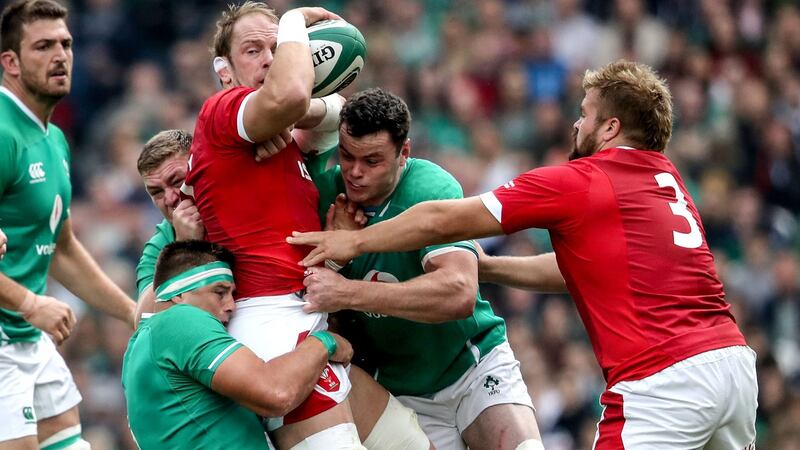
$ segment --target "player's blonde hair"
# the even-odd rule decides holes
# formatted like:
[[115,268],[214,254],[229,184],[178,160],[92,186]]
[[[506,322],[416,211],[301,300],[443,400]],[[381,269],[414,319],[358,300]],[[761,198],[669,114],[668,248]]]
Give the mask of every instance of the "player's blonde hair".
[[672,131],[672,97],[665,80],[660,78],[650,66],[643,64],[624,60],[620,60],[605,66],[598,70],[586,70],[582,85],[584,90],[596,89],[599,95],[600,103],[598,107],[598,122],[615,117],[621,122],[623,135],[639,148],[663,152],[669,142]]
[[211,49],[213,56],[230,57],[232,36],[234,27],[239,19],[249,14],[258,13],[263,14],[272,21],[277,24],[279,19],[274,9],[270,8],[266,3],[247,0],[239,5],[229,4],[227,10],[223,11],[216,23],[216,31],[213,40],[213,45]]
[[188,155],[192,144],[192,134],[183,130],[175,129],[169,130],[161,131],[146,142],[137,161],[137,169],[141,175],[146,175],[159,168],[163,162],[175,155],[180,154]]

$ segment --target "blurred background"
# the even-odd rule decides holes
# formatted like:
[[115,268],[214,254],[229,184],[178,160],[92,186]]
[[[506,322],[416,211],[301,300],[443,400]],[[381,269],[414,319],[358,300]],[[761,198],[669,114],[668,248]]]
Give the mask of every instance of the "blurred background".
[[[552,0],[321,0],[317,3],[338,13],[363,31],[369,46],[366,69],[344,94],[379,85],[405,98],[413,112],[412,155],[432,159],[451,171],[461,181],[466,196],[488,191],[532,167],[563,163],[571,147],[571,131],[583,93],[580,85],[583,72],[623,57],[652,65],[668,80],[675,100],[675,131],[666,154],[676,163],[702,215],[708,240],[739,324],[758,356],[759,385],[758,446],[775,450],[800,450],[800,246],[797,232],[800,209],[800,8],[797,1],[727,0]],[[202,102],[215,91],[209,53],[213,24],[226,1],[70,0],[70,28],[75,38],[75,63],[72,94],[60,103],[53,120],[64,129],[73,147],[73,223],[80,238],[115,281],[135,297],[134,269],[143,246],[160,218],[143,189],[134,163],[144,142],[157,131],[169,128],[191,129]],[[487,284],[482,291],[508,323],[508,335],[537,409],[539,424],[548,450],[590,449],[600,411],[598,399],[605,385],[570,297],[537,294]],[[75,333],[62,348],[85,400],[81,406],[84,434],[97,450],[136,448],[127,429],[119,366],[131,332],[121,323],[87,310],[55,283],[51,294],[73,301],[82,318]],[[489,253],[525,255],[551,250],[546,231],[532,231],[481,242]],[[279,12],[310,2],[271,1]]]

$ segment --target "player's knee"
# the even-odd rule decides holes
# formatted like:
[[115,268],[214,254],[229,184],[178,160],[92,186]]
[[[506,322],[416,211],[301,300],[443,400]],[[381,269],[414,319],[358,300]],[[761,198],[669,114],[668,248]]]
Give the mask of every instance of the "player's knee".
[[520,443],[514,450],[544,450],[544,447],[541,441],[534,439],[529,439]]
[[365,446],[369,449],[392,450],[428,450],[430,446],[428,438],[418,424],[416,413],[411,409],[401,404],[394,396],[390,395],[389,401],[383,413],[364,442]]
[[337,450],[367,450],[361,445],[355,425],[352,423],[343,423],[313,434],[291,448],[290,450],[320,450],[324,449]]
[[53,450],[57,449],[62,450],[91,450],[91,445],[81,437],[81,425],[75,425],[55,433],[51,436],[40,443],[39,446],[40,450]]

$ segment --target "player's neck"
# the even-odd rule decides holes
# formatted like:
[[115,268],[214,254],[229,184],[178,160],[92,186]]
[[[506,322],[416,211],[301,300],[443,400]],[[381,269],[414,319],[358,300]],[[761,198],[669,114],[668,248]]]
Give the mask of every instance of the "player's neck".
[[20,80],[8,77],[4,77],[2,85],[18,98],[42,123],[46,127],[49,122],[58,100],[45,99],[29,91]]

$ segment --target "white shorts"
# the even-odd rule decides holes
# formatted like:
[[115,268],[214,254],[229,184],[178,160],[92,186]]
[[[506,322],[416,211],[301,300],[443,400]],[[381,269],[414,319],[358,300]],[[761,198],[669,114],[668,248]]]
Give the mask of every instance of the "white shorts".
[[691,450],[695,449],[720,450],[724,449],[737,450],[755,448],[755,424],[758,390],[755,367],[755,352],[746,346],[734,346],[700,353],[640,380],[619,382],[604,392],[600,401],[604,408],[595,441],[594,450],[606,450],[623,448],[633,450]]
[[53,417],[65,412],[77,405],[82,399],[75,385],[66,363],[57,351],[50,337],[43,332],[39,342],[7,344],[0,346],[0,425],[0,442],[37,434],[37,420]]
[[508,342],[504,342],[493,349],[481,359],[477,365],[467,372],[453,384],[429,396],[424,397],[414,396],[398,396],[397,399],[404,405],[416,411],[419,423],[436,448],[449,450],[466,449],[461,433],[486,409],[492,406],[502,404],[519,404],[534,408],[520,372],[519,363],[515,358]]
[[[238,301],[234,312],[228,325],[228,331],[233,337],[253,351],[257,356],[266,361],[292,351],[310,332],[327,329],[327,313],[306,314],[302,309],[305,303],[297,294],[284,294],[286,295],[256,297]],[[314,389],[307,399],[293,411],[281,418],[268,418],[267,423],[267,430],[272,431],[284,425],[301,421],[314,416],[331,408],[344,401],[350,390],[350,383],[347,372],[341,364],[329,363],[323,371]]]

